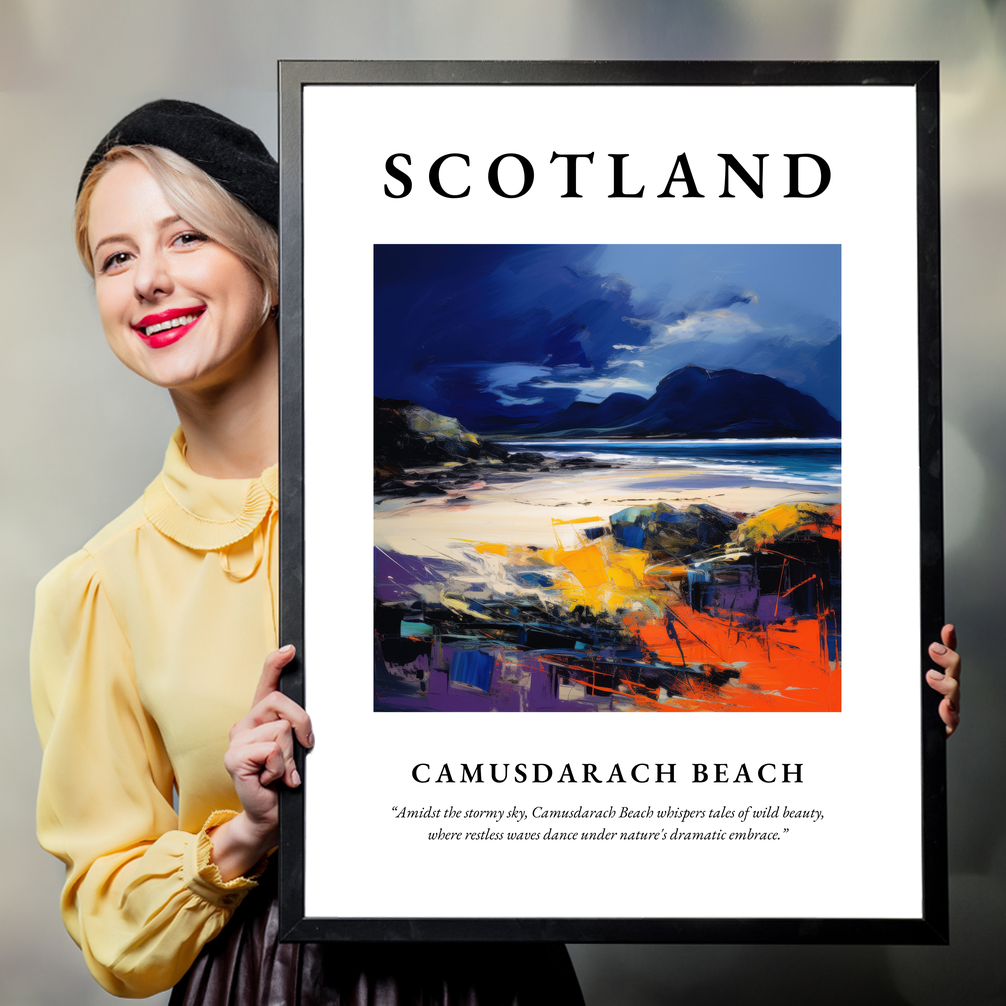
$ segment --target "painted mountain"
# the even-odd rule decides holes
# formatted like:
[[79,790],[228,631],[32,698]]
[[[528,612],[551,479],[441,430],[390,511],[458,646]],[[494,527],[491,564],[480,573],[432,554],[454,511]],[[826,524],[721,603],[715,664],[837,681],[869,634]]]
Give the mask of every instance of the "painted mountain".
[[625,424],[628,419],[647,405],[648,400],[642,396],[626,393],[614,393],[600,403],[581,402],[577,401],[561,411],[557,417],[534,430],[533,435],[556,432],[566,432],[580,429],[589,430],[593,432],[613,430]]
[[733,369],[709,370],[689,365],[664,376],[649,399],[619,392],[596,404],[576,401],[551,421],[523,435],[530,437],[559,434],[569,437],[613,436],[634,439],[807,438],[840,437],[841,425],[817,400],[763,374],[752,374]]

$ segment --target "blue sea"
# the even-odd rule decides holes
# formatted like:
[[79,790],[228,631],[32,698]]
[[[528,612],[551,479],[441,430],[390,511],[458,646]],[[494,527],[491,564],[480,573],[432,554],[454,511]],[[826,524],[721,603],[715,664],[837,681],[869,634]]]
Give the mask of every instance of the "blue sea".
[[672,468],[697,469],[711,476],[755,482],[780,482],[837,487],[841,484],[841,441],[837,439],[681,440],[618,440],[579,439],[543,441],[499,441],[509,451],[535,451],[558,461],[573,457],[583,457],[639,468],[667,467],[670,475]]

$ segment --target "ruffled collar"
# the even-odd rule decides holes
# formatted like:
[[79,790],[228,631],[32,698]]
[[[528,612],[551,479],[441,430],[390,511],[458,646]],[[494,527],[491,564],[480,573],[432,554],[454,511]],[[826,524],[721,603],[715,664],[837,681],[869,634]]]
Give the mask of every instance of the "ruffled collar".
[[272,507],[275,511],[278,501],[278,465],[267,468],[258,479],[217,479],[197,474],[187,464],[184,454],[184,438],[180,426],[171,437],[162,471],[146,490],[143,499],[145,517],[161,532],[186,547],[201,551],[212,551],[226,548],[252,534]]

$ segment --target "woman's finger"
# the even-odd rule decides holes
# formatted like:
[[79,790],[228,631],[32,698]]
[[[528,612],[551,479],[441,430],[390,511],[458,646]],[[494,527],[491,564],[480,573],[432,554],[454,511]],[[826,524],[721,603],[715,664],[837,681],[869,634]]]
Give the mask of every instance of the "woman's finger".
[[281,745],[277,742],[273,742],[270,746],[267,742],[263,742],[263,747],[268,746],[268,753],[262,764],[262,768],[259,774],[259,782],[263,787],[268,786],[282,777],[285,770],[285,762]]
[[960,655],[954,650],[941,643],[932,643],[929,648],[930,657],[946,674],[955,679],[959,678],[961,662]]
[[952,624],[943,625],[941,632],[941,639],[943,644],[952,650],[957,650],[958,646],[955,626]]
[[927,684],[944,697],[939,706],[939,714],[946,727],[946,733],[949,737],[958,726],[960,719],[960,709],[959,705],[960,685],[957,679],[934,669],[930,669],[926,674]]
[[224,759],[225,767],[234,779],[248,781],[256,780],[260,786],[266,786],[283,776],[285,768],[285,762],[280,744],[274,740],[263,740],[231,747],[226,753]]
[[939,710],[939,714],[945,725],[946,737],[951,736],[959,724],[960,720],[960,715],[958,710],[950,704],[950,700],[946,698],[940,703]]
[[929,648],[929,656],[942,670],[930,669],[926,675],[927,683],[944,697],[939,705],[939,714],[945,725],[946,733],[948,737],[955,731],[960,721],[960,691],[961,657],[956,651],[958,643],[955,625],[945,624],[940,632],[941,642],[931,644]]
[[301,744],[306,747],[312,747],[314,743],[311,720],[305,709],[290,698],[277,690],[266,695],[240,722],[239,726],[247,729],[261,724],[279,719],[289,722],[294,729]]
[[956,708],[960,685],[956,679],[949,675],[935,669],[930,669],[927,673],[927,681],[933,689],[951,700],[951,704]]
[[294,645],[287,645],[270,653],[265,660],[259,682],[252,703],[253,708],[267,695],[277,689],[279,680],[283,669],[293,658],[296,652]]
[[300,777],[295,764],[291,725],[284,719],[277,719],[260,724],[240,734],[233,741],[235,747],[245,747],[271,742],[279,746],[283,761],[282,776],[286,785],[295,788],[300,785]]

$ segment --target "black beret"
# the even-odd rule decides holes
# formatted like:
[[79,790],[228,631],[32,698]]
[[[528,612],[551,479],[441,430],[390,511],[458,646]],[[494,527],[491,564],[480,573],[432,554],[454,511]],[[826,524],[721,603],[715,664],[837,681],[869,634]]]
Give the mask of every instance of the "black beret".
[[279,166],[255,133],[228,118],[198,104],[174,99],[161,99],[144,105],[129,114],[110,130],[89,158],[80,179],[78,196],[89,173],[113,146],[147,145],[167,148],[198,166],[247,207],[274,227],[278,227],[279,211]]

